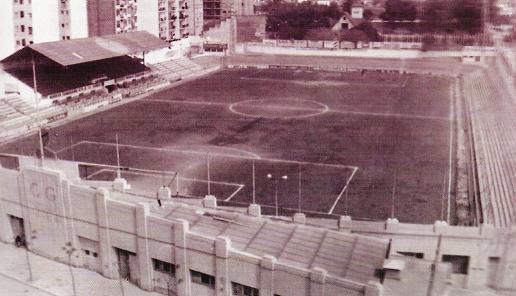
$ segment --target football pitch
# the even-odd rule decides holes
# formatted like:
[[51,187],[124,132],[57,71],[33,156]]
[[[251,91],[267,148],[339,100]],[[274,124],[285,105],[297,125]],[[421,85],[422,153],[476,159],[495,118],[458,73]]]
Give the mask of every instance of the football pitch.
[[[424,75],[356,71],[344,73],[285,69],[229,69],[163,91],[142,99],[56,127],[52,129],[49,147],[60,158],[109,165],[116,165],[115,134],[119,137],[121,167],[153,171],[167,171],[175,173],[138,174],[127,169],[122,174],[133,184],[140,182],[154,192],[165,183],[181,196],[200,197],[210,193],[226,203],[244,205],[254,201],[268,207],[267,214],[278,201],[281,213],[289,214],[298,207],[307,212],[326,214],[348,214],[357,219],[383,220],[393,215],[403,222],[433,223],[445,211],[454,163],[450,80]],[[37,149],[37,138],[33,136],[19,140],[1,148],[2,151],[30,154]],[[98,166],[85,173],[89,179],[108,179],[113,177],[115,170]]]

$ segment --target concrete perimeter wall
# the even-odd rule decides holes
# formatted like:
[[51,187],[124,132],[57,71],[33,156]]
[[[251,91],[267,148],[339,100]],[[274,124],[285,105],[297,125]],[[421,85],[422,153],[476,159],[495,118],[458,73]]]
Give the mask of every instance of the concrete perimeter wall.
[[[232,295],[232,282],[259,289],[261,295],[272,296],[276,294],[285,296],[312,295],[373,295],[382,295],[375,285],[371,286],[331,276],[319,268],[305,269],[280,263],[272,256],[259,257],[232,248],[230,239],[223,237],[211,237],[192,232],[188,221],[169,217],[165,219],[150,211],[154,202],[131,202],[121,197],[121,193],[114,193],[105,189],[95,189],[82,185],[76,181],[76,174],[70,166],[65,165],[65,171],[53,169],[61,165],[47,160],[45,170],[27,160],[19,161],[20,171],[0,167],[0,241],[14,243],[15,228],[11,226],[13,217],[22,218],[29,250],[33,252],[61,262],[94,270],[109,278],[118,278],[121,267],[119,263],[120,249],[128,254],[129,280],[145,290],[155,290],[165,294],[168,286],[175,295]],[[214,286],[197,283],[191,279],[191,269],[214,277]],[[170,277],[154,268],[152,258],[172,264],[175,271],[174,276]],[[66,250],[74,250],[69,257]]]
[[[416,49],[354,49],[350,50],[342,49],[336,50],[307,48],[299,47],[300,48],[274,46],[258,43],[237,43],[234,47],[234,52],[238,54],[272,54],[291,55],[314,56],[352,57],[385,58],[398,58],[402,59],[411,58],[436,57],[462,57],[465,53],[462,51],[430,51],[426,52]],[[496,54],[495,51],[486,51],[482,53],[477,52],[477,55],[492,56]]]

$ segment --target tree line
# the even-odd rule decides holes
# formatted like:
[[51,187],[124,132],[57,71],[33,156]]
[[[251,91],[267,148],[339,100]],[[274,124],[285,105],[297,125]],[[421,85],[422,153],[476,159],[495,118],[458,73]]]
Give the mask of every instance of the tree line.
[[[460,32],[472,34],[481,33],[483,26],[483,13],[482,0],[426,0],[423,4],[418,6],[415,1],[405,0],[386,0],[384,12],[376,16],[387,23],[404,23],[406,28],[413,29],[416,33],[429,32],[441,32],[445,33]],[[346,0],[340,6],[334,2],[329,5],[319,5],[309,1],[298,3],[286,2],[282,0],[271,0],[265,4],[261,6],[261,11],[267,15],[266,29],[274,38],[285,39],[303,39],[310,30],[321,28],[330,28],[346,12],[350,12],[354,0]],[[365,23],[354,29],[362,32],[346,32],[345,36],[349,35],[353,39],[374,39],[377,34],[372,30],[375,30],[369,20],[375,17],[371,10],[365,9],[364,14]],[[496,14],[494,0],[489,0],[489,15],[492,19]]]

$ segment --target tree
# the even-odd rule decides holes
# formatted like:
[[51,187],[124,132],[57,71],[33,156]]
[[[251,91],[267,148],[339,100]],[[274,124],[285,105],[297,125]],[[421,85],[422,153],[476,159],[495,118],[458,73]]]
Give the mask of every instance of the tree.
[[370,20],[374,17],[374,13],[369,9],[365,9],[363,15],[364,19],[369,20]]
[[417,11],[415,3],[410,1],[396,0],[388,0],[385,4],[385,12],[381,16],[382,19],[386,21],[414,21],[417,17]]
[[343,31],[341,34],[340,39],[343,41],[348,41],[352,42],[356,44],[357,42],[362,41],[366,42],[368,41],[367,34],[364,32],[360,30],[354,28],[352,29]]
[[338,5],[334,3],[328,6],[324,5],[319,5],[306,2],[298,4],[294,3],[285,3],[277,1],[272,1],[263,6],[263,10],[267,15],[266,31],[273,33],[276,38],[287,39],[303,39],[308,30],[316,28],[329,28],[333,21],[341,17]]
[[446,30],[453,31],[453,26],[450,22],[450,9],[447,0],[427,0],[424,5],[423,8],[421,19],[426,23],[428,31],[442,31]]
[[379,35],[377,30],[373,25],[371,22],[365,21],[353,28],[352,30],[359,30],[365,34],[367,38],[366,42],[367,41],[379,41],[380,39],[380,35]]
[[482,3],[475,0],[459,0],[455,2],[451,12],[453,18],[456,23],[456,29],[473,34],[478,33],[482,31]]
[[351,13],[351,9],[353,4],[353,0],[347,0],[343,2],[342,3],[341,8],[342,12],[344,12]]

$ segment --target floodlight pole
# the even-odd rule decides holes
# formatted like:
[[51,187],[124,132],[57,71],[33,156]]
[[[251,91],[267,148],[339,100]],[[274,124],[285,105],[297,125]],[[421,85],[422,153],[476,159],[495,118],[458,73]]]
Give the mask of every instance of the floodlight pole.
[[72,161],[76,162],[75,161],[75,157],[73,147],[73,137],[71,134],[70,139],[70,146],[72,157]]
[[210,172],[210,155],[208,151],[207,156],[207,173],[208,189],[208,195],[211,195]]
[[44,150],[42,136],[41,127],[39,127],[38,130],[39,141],[40,155],[40,166],[43,167],[44,165]]
[[298,165],[298,212],[301,213],[301,165]]
[[347,187],[344,193],[344,214],[347,215],[348,215],[348,189]]
[[278,178],[272,176],[274,175],[271,174],[267,174],[267,178],[274,182],[275,188],[275,217],[277,218],[279,215],[278,195],[278,184],[280,179],[287,180],[289,176],[285,175],[284,175]]
[[116,147],[117,163],[117,178],[121,178],[120,169],[120,158],[119,147],[118,134],[115,135],[116,139]]
[[256,204],[256,192],[255,175],[255,161],[253,158],[252,167],[252,177],[253,193],[252,197],[253,199],[253,204]]
[[33,77],[33,83],[35,98],[35,103],[38,103],[38,98],[37,85],[36,70],[36,66],[35,62],[34,53],[31,48],[32,71]]
[[278,215],[278,180],[276,180],[275,183],[275,216],[277,219]]
[[394,175],[394,179],[392,188],[391,205],[391,218],[394,218],[395,210],[395,200],[396,186],[397,176],[397,172],[395,171]]
[[[441,201],[441,207],[440,220],[443,221],[444,221],[444,200],[445,196],[446,182],[446,172],[443,178],[442,192]],[[447,219],[447,223],[449,224],[449,219]]]
[[180,173],[176,172],[176,196],[179,197],[179,174]]

